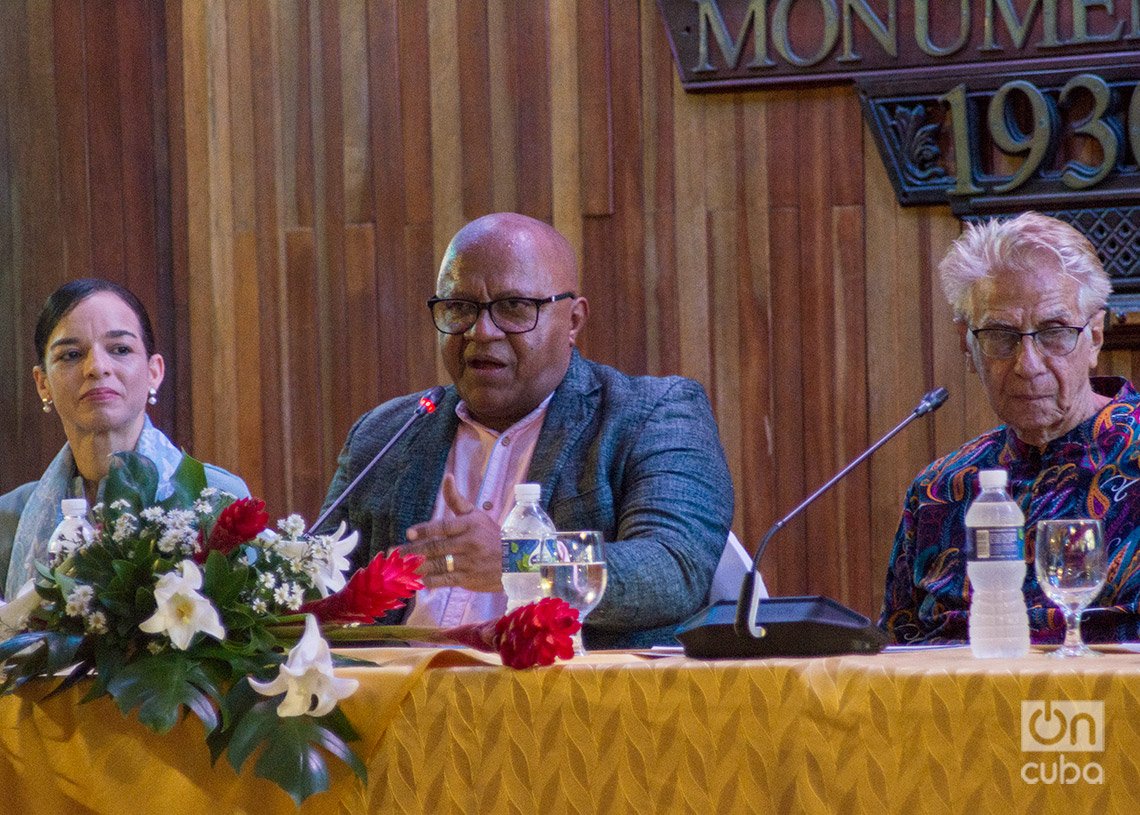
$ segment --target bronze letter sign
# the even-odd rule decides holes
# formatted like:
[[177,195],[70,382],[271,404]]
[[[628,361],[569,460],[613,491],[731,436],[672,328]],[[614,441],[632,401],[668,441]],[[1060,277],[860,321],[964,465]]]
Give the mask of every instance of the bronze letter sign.
[[683,87],[689,91],[727,89],[875,77],[946,76],[968,65],[1007,72],[1022,64],[1064,61],[1074,64],[1112,65],[1135,54],[1140,44],[1140,0],[658,0]]
[[857,83],[865,116],[902,205],[947,203],[964,218],[1036,208],[1072,222],[1092,239],[1114,280],[1114,306],[1140,309],[1140,169],[1140,0],[658,0],[682,85],[687,91],[713,91],[843,81]]

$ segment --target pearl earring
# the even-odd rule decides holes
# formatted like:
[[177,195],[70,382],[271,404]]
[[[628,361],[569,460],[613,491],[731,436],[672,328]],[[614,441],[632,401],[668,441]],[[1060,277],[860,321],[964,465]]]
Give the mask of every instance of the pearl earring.
[[42,397],[42,411],[46,414],[52,412],[52,406],[53,402],[50,398]]
[[157,396],[157,392],[155,388],[150,388],[147,401],[151,405],[155,405],[158,401]]

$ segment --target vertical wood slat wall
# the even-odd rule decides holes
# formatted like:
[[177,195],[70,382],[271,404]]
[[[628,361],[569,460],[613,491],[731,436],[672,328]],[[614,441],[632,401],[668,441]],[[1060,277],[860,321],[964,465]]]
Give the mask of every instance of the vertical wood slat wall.
[[[945,208],[899,208],[850,86],[695,96],[680,91],[655,3],[644,0],[167,0],[166,5],[105,0],[32,0],[0,6],[0,131],[0,376],[0,491],[38,475],[63,440],[55,418],[41,415],[31,381],[30,332],[42,298],[64,279],[94,273],[123,281],[139,292],[154,314],[170,371],[155,421],[195,454],[241,473],[275,513],[316,513],[347,429],[359,414],[385,398],[445,381],[426,310],[440,253],[459,225],[491,210],[518,210],[554,223],[577,247],[591,316],[581,343],[586,354],[634,373],[681,373],[708,388],[736,484],[736,532],[751,548],[773,521],[909,412],[923,392],[940,383],[952,399],[935,417],[910,429],[782,534],[763,566],[774,593],[824,593],[874,615],[903,492],[919,467],[994,423],[976,379],[966,372],[933,269],[960,226]],[[1101,367],[1129,375],[1133,355],[1118,351]]]
[[37,477],[65,440],[57,417],[43,415],[30,372],[36,363],[32,340],[34,322],[46,297],[65,280],[97,274],[129,286],[144,302],[154,321],[157,343],[166,356],[167,373],[159,404],[150,410],[155,422],[180,438],[189,426],[189,357],[182,339],[186,305],[172,274],[171,222],[166,84],[167,48],[162,4],[123,4],[105,0],[0,2],[0,223],[0,420],[0,492]]

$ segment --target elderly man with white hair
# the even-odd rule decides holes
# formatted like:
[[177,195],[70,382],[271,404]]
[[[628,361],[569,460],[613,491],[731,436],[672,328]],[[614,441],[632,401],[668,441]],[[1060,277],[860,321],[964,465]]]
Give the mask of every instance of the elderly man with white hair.
[[[934,462],[921,472],[908,491],[887,574],[881,625],[897,643],[967,640],[970,591],[966,577],[965,512],[979,490],[977,471],[995,468],[1008,470],[1010,492],[1025,514],[1025,557],[1032,564],[1036,522],[1046,518],[1087,517],[1102,520],[1110,564],[1107,584],[1085,616],[1083,630],[1087,641],[1137,640],[1137,602],[1140,597],[1140,559],[1136,554],[1140,507],[1140,396],[1129,381],[1116,377],[1091,377],[1103,340],[1105,306],[1111,285],[1089,241],[1069,224],[1034,212],[969,226],[939,265],[944,291],[953,309],[968,367],[979,374],[991,406],[1003,424]],[[1034,641],[1059,641],[1064,633],[1064,616],[1045,597],[1030,566],[1023,586]]]

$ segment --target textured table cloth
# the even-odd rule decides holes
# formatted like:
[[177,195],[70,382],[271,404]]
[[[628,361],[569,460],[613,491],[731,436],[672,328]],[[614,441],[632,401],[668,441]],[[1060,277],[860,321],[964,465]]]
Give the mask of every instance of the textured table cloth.
[[[1094,660],[1057,663],[1037,653],[1020,660],[981,661],[962,648],[834,658],[699,662],[680,657],[649,659],[630,654],[598,654],[549,668],[515,671],[501,667],[494,658],[455,650],[404,649],[353,651],[378,665],[343,672],[361,679],[361,690],[342,704],[363,738],[354,745],[370,770],[367,787],[341,766],[334,768],[332,790],[307,800],[299,812],[883,812],[1140,812],[1140,654],[1113,653]],[[75,690],[41,702],[44,683],[0,701],[0,810],[24,812],[294,812],[289,796],[252,774],[252,761],[239,778],[226,763],[211,767],[200,724],[192,718],[162,737],[123,717],[108,700],[78,706]],[[1035,722],[1034,738],[1057,741],[1064,701],[1103,702],[1103,717],[1070,734],[1079,749],[1099,740],[1103,750],[1023,751],[1023,716],[1049,702],[1052,711]]]

